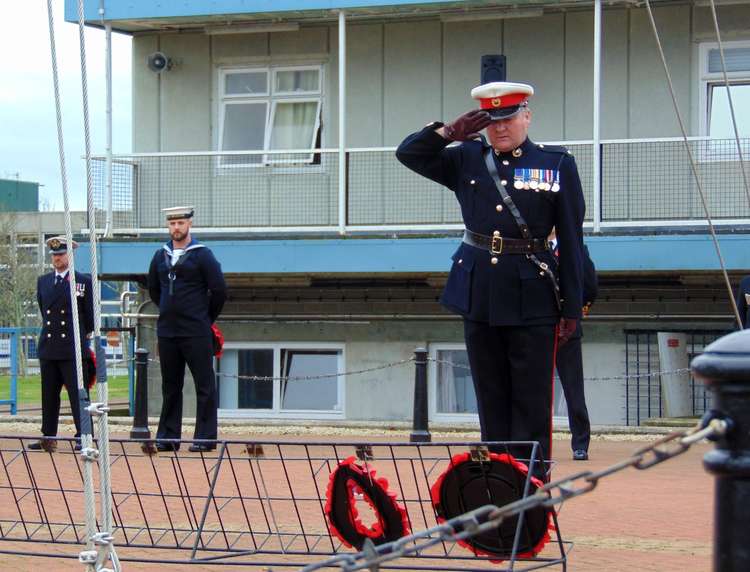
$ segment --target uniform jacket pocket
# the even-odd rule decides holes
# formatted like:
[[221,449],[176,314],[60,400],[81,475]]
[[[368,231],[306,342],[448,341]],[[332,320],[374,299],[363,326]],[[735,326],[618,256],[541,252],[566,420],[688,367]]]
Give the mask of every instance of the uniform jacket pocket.
[[453,263],[443,294],[442,303],[450,308],[458,311],[462,313],[469,313],[471,306],[472,277],[474,269],[475,260],[474,255],[469,248],[465,248],[461,246],[452,257]]
[[543,318],[557,315],[558,311],[552,283],[549,277],[540,270],[533,262],[524,260],[519,266],[519,273],[521,296],[521,314],[523,319]]

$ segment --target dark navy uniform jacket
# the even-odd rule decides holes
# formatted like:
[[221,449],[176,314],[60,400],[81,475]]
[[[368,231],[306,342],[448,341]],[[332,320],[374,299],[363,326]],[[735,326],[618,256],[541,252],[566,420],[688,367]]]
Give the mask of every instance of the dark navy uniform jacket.
[[[226,285],[220,265],[209,248],[193,239],[175,266],[171,266],[172,241],[168,241],[163,247],[156,252],[151,262],[148,277],[148,286],[150,298],[159,308],[159,316],[157,324],[157,335],[161,337],[203,337],[212,335],[211,326],[220,314],[226,299]],[[170,293],[170,272],[174,277]]]
[[743,329],[750,327],[750,276],[746,276],[741,281],[739,286],[736,300]]
[[[69,272],[61,284],[56,285],[55,271],[38,277],[37,282],[37,299],[42,318],[42,328],[37,346],[38,359],[57,360],[75,360],[75,353],[73,327],[71,310]],[[90,276],[76,272],[75,276],[78,307],[79,328],[82,350],[88,347],[88,335],[94,330],[94,318],[92,284]],[[83,352],[84,358],[88,352]]]
[[[514,157],[512,153],[493,154],[500,178],[506,182],[506,189],[528,224],[532,237],[546,239],[554,225],[561,254],[557,260],[551,252],[538,253],[537,258],[557,270],[562,298],[562,317],[579,318],[582,312],[582,225],[585,207],[578,172],[573,158],[563,147],[538,145],[527,139],[520,147],[520,156]],[[441,301],[449,309],[471,320],[485,322],[495,326],[539,325],[556,323],[560,316],[550,279],[540,273],[539,268],[523,254],[500,254],[496,265],[491,264],[491,252],[462,243],[452,257],[453,263]],[[523,238],[511,212],[506,208],[484,162],[483,152],[487,145],[482,141],[471,141],[448,146],[449,142],[434,131],[440,124],[433,124],[407,137],[398,148],[395,156],[408,168],[451,189],[457,195],[466,229],[489,236],[498,230],[503,237]],[[558,192],[515,189],[513,185],[516,169],[558,170],[560,176]]]

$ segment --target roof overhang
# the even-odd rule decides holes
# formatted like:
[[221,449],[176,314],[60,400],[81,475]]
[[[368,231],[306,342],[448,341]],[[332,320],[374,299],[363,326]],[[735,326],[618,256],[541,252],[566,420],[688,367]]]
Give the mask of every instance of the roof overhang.
[[[167,0],[156,2],[152,0],[131,0],[124,2],[109,0],[84,0],[84,17],[87,24],[98,27],[110,23],[114,30],[127,33],[177,31],[203,31],[220,27],[263,25],[285,22],[308,23],[335,21],[340,10],[346,10],[348,20],[356,20],[414,17],[441,17],[449,19],[497,19],[535,16],[544,8],[584,7],[593,5],[593,0],[336,0]],[[78,22],[78,0],[65,0],[65,19],[69,22]]]

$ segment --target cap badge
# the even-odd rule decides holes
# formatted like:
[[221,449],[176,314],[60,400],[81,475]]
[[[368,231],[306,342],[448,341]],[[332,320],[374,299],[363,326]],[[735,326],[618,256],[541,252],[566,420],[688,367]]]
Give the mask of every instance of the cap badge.
[[60,240],[56,239],[54,239],[50,241],[49,246],[54,250],[56,250],[60,248],[61,244]]
[[521,148],[517,148],[512,151],[512,156],[517,158],[521,156],[523,153],[522,149]]
[[501,106],[501,98],[497,97],[492,99],[491,98],[491,103],[492,107],[497,108]]

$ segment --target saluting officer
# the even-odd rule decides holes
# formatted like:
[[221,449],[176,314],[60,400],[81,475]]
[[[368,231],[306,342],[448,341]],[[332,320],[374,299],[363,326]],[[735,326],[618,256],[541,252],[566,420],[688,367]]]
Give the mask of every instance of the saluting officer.
[[[567,406],[568,417],[571,434],[571,447],[573,451],[572,458],[576,461],[586,461],[589,457],[588,452],[590,441],[590,420],[585,400],[584,377],[582,353],[582,328],[580,322],[568,342],[559,347],[556,356],[556,365]],[[598,294],[598,285],[595,267],[585,244],[582,251],[583,270],[583,316],[587,316]],[[554,230],[549,240],[554,253],[559,256]]]
[[[37,281],[37,299],[42,318],[42,327],[37,346],[41,377],[42,411],[42,433],[45,438],[57,436],[61,388],[66,388],[76,429],[75,436],[79,441],[75,446],[75,450],[80,450],[80,418],[78,385],[75,356],[75,346],[71,308],[69,262],[69,255],[78,245],[74,240],[70,249],[65,236],[55,236],[46,241],[49,250],[54,271],[40,276]],[[89,275],[75,272],[76,298],[78,304],[79,332],[83,360],[87,359],[88,337],[94,328],[92,283]],[[28,448],[34,450],[50,450],[54,448],[54,441],[42,439],[38,442],[29,444]]]
[[[395,155],[406,167],[453,190],[459,202],[466,231],[453,259],[453,264],[440,302],[464,318],[465,340],[477,398],[482,440],[538,440],[545,460],[551,457],[552,384],[557,331],[562,344],[574,333],[582,310],[582,224],[585,207],[575,160],[564,147],[537,145],[526,137],[532,116],[527,103],[534,90],[530,85],[507,82],[490,82],[474,88],[471,93],[482,109],[472,110],[446,125],[436,121],[404,139]],[[561,254],[556,262],[546,239],[553,226],[557,228]],[[515,456],[528,456],[529,447],[512,447]],[[486,127],[489,144],[479,137],[478,132]],[[541,476],[541,468],[537,463],[534,472]]]
[[[197,402],[194,439],[199,440],[217,440],[217,394],[213,364],[214,352],[212,326],[222,310],[226,297],[226,285],[220,265],[209,248],[195,240],[190,233],[194,211],[193,207],[175,207],[164,209],[171,239],[156,252],[150,264],[148,282],[150,298],[159,308],[157,327],[159,357],[161,369],[163,402],[156,439],[181,439],[181,433],[184,374],[186,363],[194,379]],[[193,452],[214,450],[216,443],[195,443],[188,449]],[[177,444],[157,440],[157,450],[178,450]]]
[[743,330],[750,327],[750,276],[745,276],[741,281],[738,290],[736,300]]

